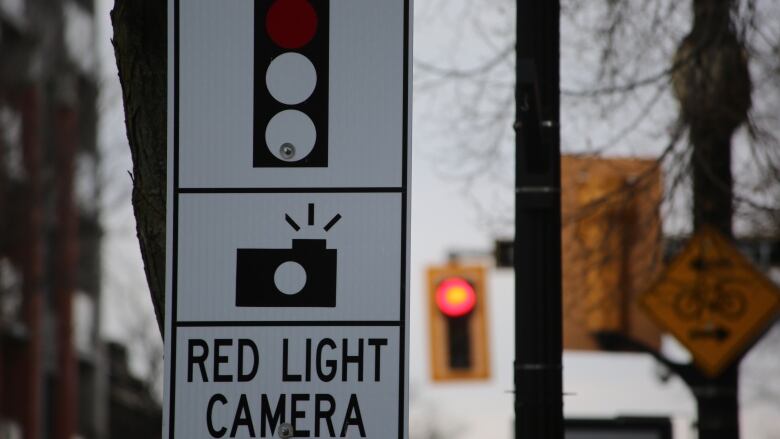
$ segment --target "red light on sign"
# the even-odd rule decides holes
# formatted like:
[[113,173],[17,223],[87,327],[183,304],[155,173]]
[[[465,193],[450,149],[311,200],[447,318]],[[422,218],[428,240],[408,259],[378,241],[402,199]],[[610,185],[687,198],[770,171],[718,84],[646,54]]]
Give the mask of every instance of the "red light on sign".
[[435,300],[439,309],[444,315],[454,318],[464,316],[471,312],[474,308],[476,303],[476,294],[473,287],[465,280],[461,278],[448,278],[441,282],[436,289]]
[[269,36],[274,43],[285,49],[299,49],[311,41],[317,30],[318,17],[315,10],[308,0],[278,0],[269,8],[266,18],[266,26]]

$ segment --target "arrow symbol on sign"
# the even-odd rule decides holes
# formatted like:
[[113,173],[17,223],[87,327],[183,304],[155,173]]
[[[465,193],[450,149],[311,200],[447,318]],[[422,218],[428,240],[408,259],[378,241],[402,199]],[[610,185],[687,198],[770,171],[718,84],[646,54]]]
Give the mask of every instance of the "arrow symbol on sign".
[[730,331],[724,327],[720,326],[715,327],[711,327],[701,328],[694,329],[689,332],[689,336],[693,339],[713,339],[719,342],[722,342],[730,336]]

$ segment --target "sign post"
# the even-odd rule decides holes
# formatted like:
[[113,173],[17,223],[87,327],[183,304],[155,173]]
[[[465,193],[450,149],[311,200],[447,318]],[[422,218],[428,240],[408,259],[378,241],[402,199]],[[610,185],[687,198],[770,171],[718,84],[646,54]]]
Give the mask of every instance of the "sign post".
[[560,1],[516,0],[516,134],[514,267],[515,271],[515,333],[514,394],[515,422],[514,437],[518,439],[562,439],[563,435],[561,262],[560,149],[560,34]]
[[169,0],[168,222],[165,350],[166,354],[164,436],[168,438],[277,437],[407,437],[407,393],[410,60],[411,0]]

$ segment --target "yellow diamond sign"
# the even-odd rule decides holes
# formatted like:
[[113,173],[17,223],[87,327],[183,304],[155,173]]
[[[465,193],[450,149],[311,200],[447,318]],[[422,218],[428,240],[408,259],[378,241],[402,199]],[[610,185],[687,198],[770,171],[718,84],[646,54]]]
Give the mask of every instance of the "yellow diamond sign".
[[683,250],[671,263],[656,283],[646,292],[639,297],[640,306],[662,327],[669,331],[690,351],[697,366],[709,376],[716,376],[755,341],[771,319],[776,316],[780,305],[780,290],[760,272],[725,238],[714,229],[707,227],[696,233]]

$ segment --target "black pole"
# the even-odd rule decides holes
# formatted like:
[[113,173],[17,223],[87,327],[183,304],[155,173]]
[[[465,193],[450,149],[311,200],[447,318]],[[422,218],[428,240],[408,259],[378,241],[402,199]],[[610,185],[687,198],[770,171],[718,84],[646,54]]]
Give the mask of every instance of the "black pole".
[[559,0],[517,0],[516,85],[516,168],[515,271],[515,439],[563,439],[561,289],[561,254],[559,84],[559,27],[560,7]]
[[738,398],[739,360],[727,369],[719,376],[714,378],[706,377],[700,371],[691,379],[687,381],[695,397],[697,405],[697,421],[698,439],[739,439],[739,403]]

